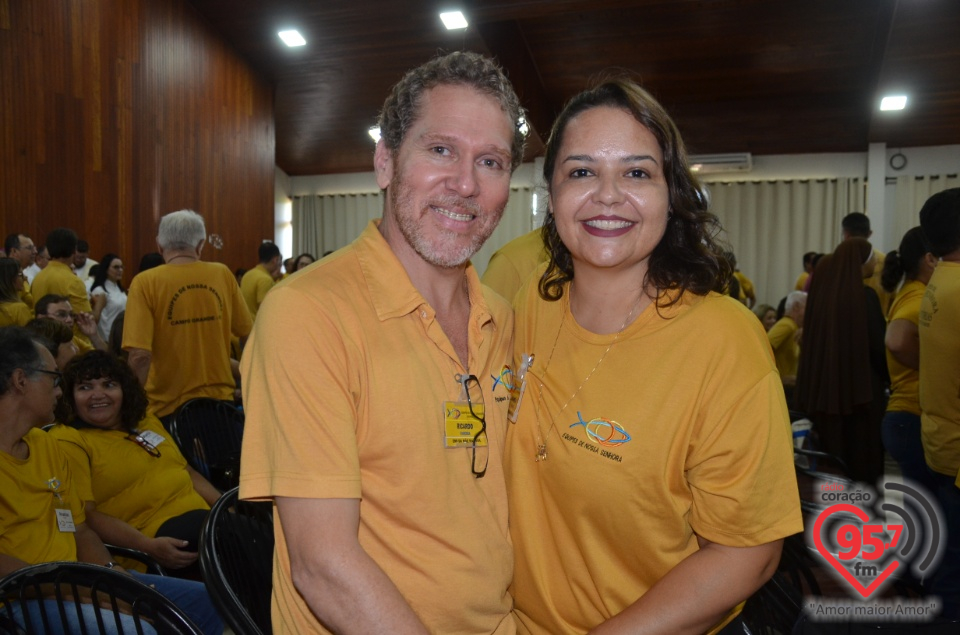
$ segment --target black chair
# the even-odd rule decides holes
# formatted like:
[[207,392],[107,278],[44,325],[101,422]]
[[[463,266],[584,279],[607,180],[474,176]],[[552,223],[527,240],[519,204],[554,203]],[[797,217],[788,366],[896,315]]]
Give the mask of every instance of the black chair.
[[205,583],[212,599],[219,612],[236,635],[262,635],[271,633],[271,605],[274,535],[272,503],[238,501],[238,487],[224,493],[211,510],[201,535],[199,560]]
[[179,407],[169,427],[169,431],[190,465],[223,492],[239,485],[240,456],[244,423],[244,414],[230,402],[206,398],[196,398],[186,402]]
[[146,573],[155,575],[166,576],[167,572],[161,565],[145,552],[135,549],[105,543],[105,546],[112,556],[120,558],[124,558],[138,562],[146,567]]
[[[161,635],[202,635],[202,631],[168,599],[154,589],[120,572],[89,564],[66,562],[54,562],[23,567],[0,580],[0,627],[5,632],[32,634],[37,633],[73,635],[84,635],[104,632],[108,629],[124,633],[157,633]],[[17,608],[22,609],[18,618]]]

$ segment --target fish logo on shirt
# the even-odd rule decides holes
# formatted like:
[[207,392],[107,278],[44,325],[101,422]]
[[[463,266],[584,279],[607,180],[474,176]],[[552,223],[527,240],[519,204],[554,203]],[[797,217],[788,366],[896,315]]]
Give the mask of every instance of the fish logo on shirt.
[[587,436],[593,441],[602,446],[613,447],[624,444],[632,440],[631,435],[624,429],[622,425],[612,420],[600,417],[585,421],[581,413],[577,412],[578,422],[572,424],[568,427],[573,428],[579,426],[583,426],[586,431]]
[[514,374],[510,366],[505,364],[500,371],[498,375],[490,375],[493,382],[491,391],[495,392],[498,385],[502,385],[508,391],[514,390],[513,379]]

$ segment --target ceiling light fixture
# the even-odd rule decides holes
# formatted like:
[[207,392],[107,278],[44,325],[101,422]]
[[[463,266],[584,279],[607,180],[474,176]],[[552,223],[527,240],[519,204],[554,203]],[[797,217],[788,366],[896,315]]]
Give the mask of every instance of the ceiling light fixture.
[[288,47],[297,47],[306,45],[306,41],[300,33],[296,30],[285,30],[278,33],[279,36]]
[[368,133],[375,143],[378,143],[381,137],[381,132],[379,126],[373,126],[368,129]]
[[443,23],[448,30],[460,29],[464,29],[468,27],[468,22],[461,11],[453,11],[449,12],[441,12],[439,15]]
[[907,101],[907,96],[903,95],[893,95],[889,96],[883,97],[880,103],[880,111],[891,111],[902,110],[905,108]]

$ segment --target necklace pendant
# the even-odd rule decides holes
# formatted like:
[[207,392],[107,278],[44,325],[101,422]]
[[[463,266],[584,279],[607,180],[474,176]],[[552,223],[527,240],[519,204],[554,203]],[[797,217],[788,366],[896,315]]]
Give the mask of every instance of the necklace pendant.
[[535,458],[535,462],[545,461],[547,458],[547,450],[545,444],[539,444],[537,447],[537,452]]

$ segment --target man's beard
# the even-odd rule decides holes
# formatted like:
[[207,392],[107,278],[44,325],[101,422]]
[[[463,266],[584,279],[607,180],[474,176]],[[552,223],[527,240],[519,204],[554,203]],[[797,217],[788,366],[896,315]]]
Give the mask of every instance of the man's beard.
[[505,205],[493,213],[484,213],[479,205],[474,201],[454,195],[449,195],[431,199],[425,204],[452,210],[465,210],[477,217],[473,222],[480,223],[478,232],[470,235],[468,244],[460,244],[465,236],[452,232],[446,232],[441,228],[438,242],[432,242],[422,231],[420,225],[422,215],[409,213],[415,204],[410,190],[403,184],[402,179],[398,178],[391,183],[389,191],[393,213],[401,234],[418,255],[430,264],[447,268],[456,268],[462,266],[480,249],[496,228],[502,216]]

